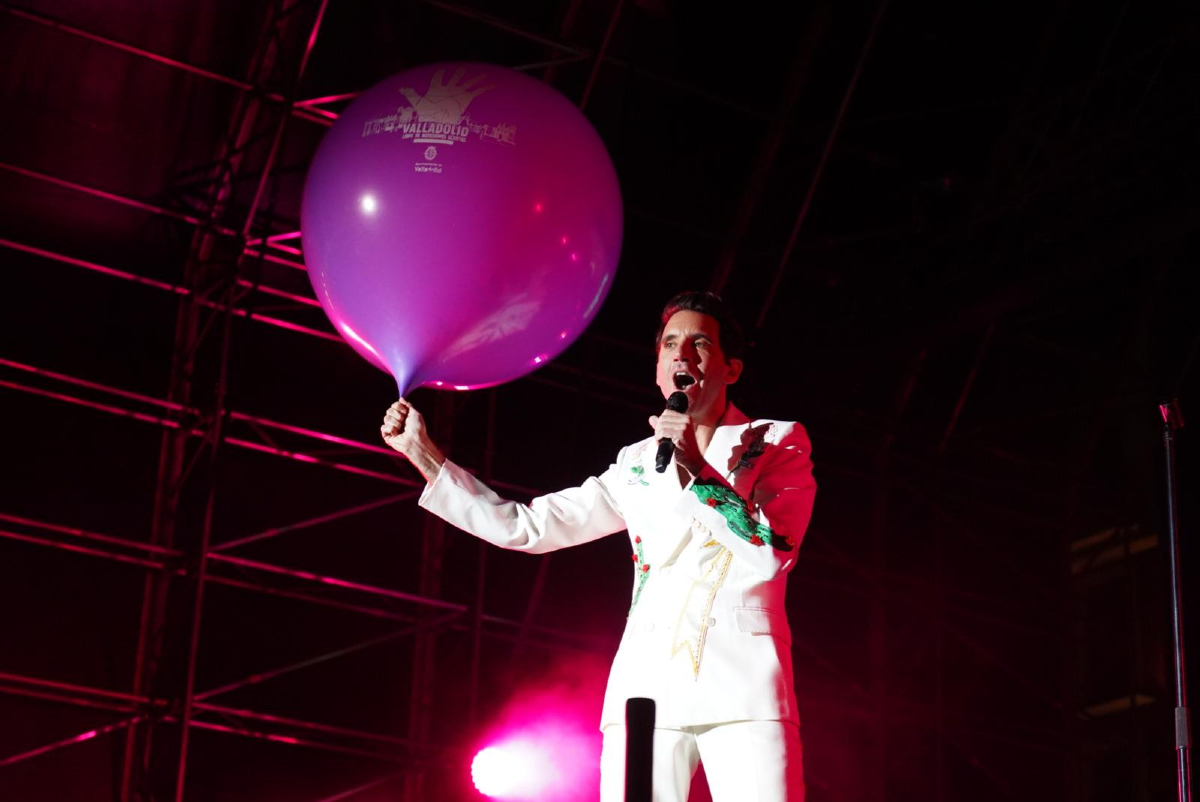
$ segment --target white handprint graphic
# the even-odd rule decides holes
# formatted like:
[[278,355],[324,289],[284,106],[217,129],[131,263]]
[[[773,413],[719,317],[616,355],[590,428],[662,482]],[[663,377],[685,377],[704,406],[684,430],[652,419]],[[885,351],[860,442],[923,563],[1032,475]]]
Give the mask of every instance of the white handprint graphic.
[[477,96],[496,87],[493,85],[477,86],[486,77],[481,74],[462,82],[466,68],[458,68],[447,83],[444,79],[444,70],[435,71],[428,91],[423,97],[408,86],[399,90],[414,108],[420,121],[455,125],[459,123],[469,104]]

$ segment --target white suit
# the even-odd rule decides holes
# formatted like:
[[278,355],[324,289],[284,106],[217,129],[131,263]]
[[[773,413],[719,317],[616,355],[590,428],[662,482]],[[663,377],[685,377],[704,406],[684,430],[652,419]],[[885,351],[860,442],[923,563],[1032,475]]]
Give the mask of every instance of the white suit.
[[704,455],[707,464],[695,479],[682,487],[674,461],[661,475],[654,470],[656,443],[652,437],[621,450],[613,466],[577,487],[538,497],[527,505],[505,500],[448,460],[420,498],[420,505],[459,528],[503,548],[541,553],[583,543],[627,528],[631,541],[635,576],[627,625],[610,673],[600,727],[623,723],[625,701],[633,696],[655,699],[658,727],[676,729],[739,721],[798,722],[790,649],[791,638],[784,605],[786,580],[810,517],[816,488],[806,433],[798,423],[749,419],[729,404]]

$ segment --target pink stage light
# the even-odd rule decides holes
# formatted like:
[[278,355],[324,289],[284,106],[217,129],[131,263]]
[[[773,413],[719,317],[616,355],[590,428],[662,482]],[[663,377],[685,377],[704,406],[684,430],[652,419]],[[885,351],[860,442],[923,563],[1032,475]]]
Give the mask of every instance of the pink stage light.
[[598,780],[599,735],[583,731],[573,726],[556,722],[548,727],[539,727],[486,747],[476,754],[471,767],[472,779],[477,790],[487,797],[515,802],[575,802],[594,798]]
[[486,796],[501,799],[537,799],[551,783],[548,773],[552,768],[546,752],[534,743],[513,741],[506,744],[486,747],[475,756],[472,765],[472,778],[477,789]]
[[529,677],[529,684],[514,691],[510,699],[476,743],[471,772],[475,787],[483,796],[507,802],[595,802],[599,787],[599,765],[602,737],[597,725],[607,674],[607,664],[589,655],[557,661],[536,677]]

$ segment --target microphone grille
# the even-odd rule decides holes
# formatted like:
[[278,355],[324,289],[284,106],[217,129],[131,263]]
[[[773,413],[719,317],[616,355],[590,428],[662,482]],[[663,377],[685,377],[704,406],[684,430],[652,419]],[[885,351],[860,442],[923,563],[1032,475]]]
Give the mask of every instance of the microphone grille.
[[688,408],[688,399],[685,393],[677,391],[668,396],[666,404],[668,410],[679,412],[686,412]]

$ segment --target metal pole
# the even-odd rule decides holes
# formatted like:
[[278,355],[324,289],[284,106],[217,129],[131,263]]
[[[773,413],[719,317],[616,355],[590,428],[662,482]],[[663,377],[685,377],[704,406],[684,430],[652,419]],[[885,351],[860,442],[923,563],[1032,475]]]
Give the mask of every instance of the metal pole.
[[719,294],[724,292],[740,250],[773,171],[777,156],[785,140],[794,111],[828,25],[829,2],[814,3],[811,19],[803,28],[784,89],[751,169],[739,206],[719,257],[709,289]]
[[609,47],[624,6],[624,0],[616,0],[610,19],[600,46],[593,58],[587,81],[579,103],[580,111],[585,111]]
[[1179,802],[1191,802],[1190,771],[1190,715],[1187,705],[1183,618],[1182,582],[1177,531],[1177,506],[1174,443],[1175,434],[1184,424],[1178,401],[1174,400],[1159,407],[1163,422],[1163,437],[1167,499],[1167,528],[1172,606],[1174,673],[1176,692],[1176,704],[1174,713],[1178,795]]
[[760,332],[792,255],[799,232],[805,221],[832,150],[837,139],[847,110],[856,88],[858,81],[874,43],[889,4],[889,0],[881,0],[871,26],[827,137],[826,142],[776,270],[755,324],[755,332]]
[[[179,722],[180,734],[175,782],[175,802],[183,801],[190,730],[195,700],[195,677],[198,658],[204,596],[212,535],[216,490],[216,477],[225,418],[225,400],[227,391],[232,315],[225,313],[218,381],[209,432],[208,480],[203,525],[196,553],[197,557],[193,580],[195,584],[191,602],[191,616],[183,695]],[[229,306],[233,307],[235,287],[231,284],[228,290]]]

